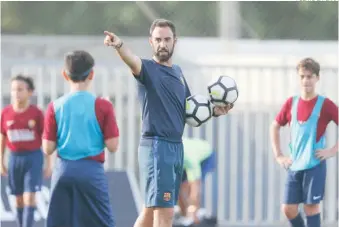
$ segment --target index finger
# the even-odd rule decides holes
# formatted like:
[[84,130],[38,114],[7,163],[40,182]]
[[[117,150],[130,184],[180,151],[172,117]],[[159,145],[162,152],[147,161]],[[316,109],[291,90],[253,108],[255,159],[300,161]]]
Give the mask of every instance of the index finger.
[[106,31],[104,31],[104,34],[110,36],[110,37],[114,37],[114,34],[110,32]]

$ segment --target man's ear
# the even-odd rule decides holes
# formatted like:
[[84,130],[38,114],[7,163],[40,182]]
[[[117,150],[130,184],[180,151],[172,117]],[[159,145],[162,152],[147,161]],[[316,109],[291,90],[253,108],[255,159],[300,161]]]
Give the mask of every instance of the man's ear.
[[68,81],[69,81],[69,77],[65,70],[62,70],[62,74],[65,80]]
[[89,80],[92,80],[94,77],[94,73],[93,69],[92,69],[89,74],[88,77]]
[[153,48],[153,44],[152,37],[149,37],[149,43]]

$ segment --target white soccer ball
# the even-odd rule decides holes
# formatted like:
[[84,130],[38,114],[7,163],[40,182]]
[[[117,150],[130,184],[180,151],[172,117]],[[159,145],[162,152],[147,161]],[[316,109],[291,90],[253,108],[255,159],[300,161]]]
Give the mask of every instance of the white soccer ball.
[[219,76],[210,81],[210,82],[207,87],[208,88],[208,92],[210,96],[211,103],[212,103],[217,106],[226,106],[226,104],[232,104],[237,100],[238,96],[238,90],[236,82],[234,79],[228,76]]
[[186,100],[186,123],[191,126],[196,127],[198,127],[209,120],[212,116],[212,106],[210,101],[207,96],[199,95],[195,95],[188,97]]

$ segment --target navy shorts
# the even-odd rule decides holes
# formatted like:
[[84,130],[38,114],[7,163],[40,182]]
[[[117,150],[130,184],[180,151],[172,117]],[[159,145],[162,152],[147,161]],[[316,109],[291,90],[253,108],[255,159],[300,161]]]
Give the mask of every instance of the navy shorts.
[[8,170],[9,187],[10,187],[11,194],[16,195],[21,195],[25,192],[36,192],[41,190],[42,181],[43,159],[43,155],[41,150],[35,150],[37,151],[14,152],[10,152]]
[[145,201],[145,207],[154,207],[169,208],[174,207],[178,199],[180,186],[182,181],[183,165],[183,144],[181,143],[170,142],[158,139],[142,139],[139,146],[138,153],[140,180],[142,191]]
[[325,190],[326,174],[326,162],[324,161],[318,165],[312,168],[304,170],[298,171],[292,171],[288,170],[287,181],[285,187],[284,204],[298,204],[302,203],[307,204],[317,204],[323,200]]
[[71,161],[58,158],[53,171],[51,185],[51,195],[47,218],[47,227],[92,227],[96,226],[105,227],[115,227],[109,195],[108,184],[102,163],[92,160],[83,160]]

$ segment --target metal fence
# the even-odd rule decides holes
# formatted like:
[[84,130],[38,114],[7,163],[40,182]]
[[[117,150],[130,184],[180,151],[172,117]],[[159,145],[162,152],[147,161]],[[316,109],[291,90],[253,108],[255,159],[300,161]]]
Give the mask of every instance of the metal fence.
[[[295,68],[281,67],[230,66],[221,68],[211,67],[183,71],[186,77],[192,93],[207,94],[206,84],[211,77],[224,74],[235,78],[239,87],[240,95],[235,107],[227,117],[222,117],[212,120],[205,125],[199,128],[186,127],[185,135],[204,138],[211,142],[218,152],[218,167],[216,172],[208,176],[204,188],[204,205],[212,213],[218,216],[219,222],[234,225],[240,224],[245,225],[252,224],[260,226],[271,225],[275,226],[284,223],[285,219],[281,213],[280,208],[286,172],[277,165],[272,156],[269,138],[269,126],[284,101],[290,96],[298,93],[298,83]],[[108,65],[95,68],[95,78],[91,90],[100,96],[109,97],[114,104],[118,123],[121,134],[121,146],[116,154],[107,156],[108,160],[104,166],[108,169],[127,169],[138,175],[137,156],[137,150],[140,133],[140,109],[136,96],[136,83],[126,68],[113,69]],[[34,100],[42,108],[46,108],[49,101],[55,99],[69,90],[68,86],[60,74],[61,68],[57,66],[35,65],[17,65],[11,68],[11,75],[19,72],[34,75],[37,89]],[[322,206],[322,213],[324,222],[331,225],[338,222],[338,191],[339,173],[338,164],[339,160],[338,156],[328,161],[326,196]],[[322,68],[322,76],[319,82],[319,92],[327,96],[338,103],[338,68]],[[329,146],[333,146],[338,137],[337,128],[332,122],[327,131],[327,141]],[[8,82],[2,81],[2,97],[3,105],[8,104],[9,100]],[[282,132],[282,138],[283,150],[287,153],[288,129],[284,128]]]

